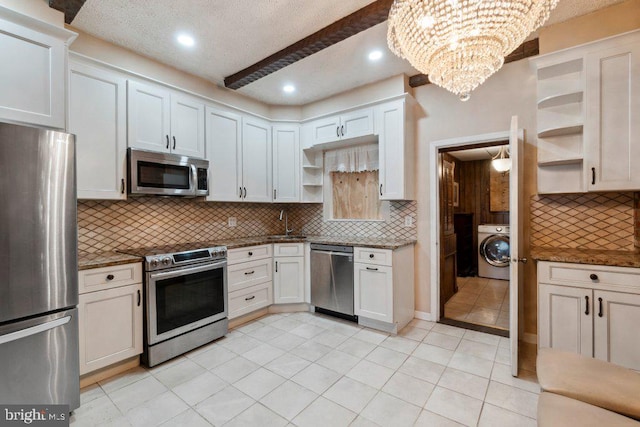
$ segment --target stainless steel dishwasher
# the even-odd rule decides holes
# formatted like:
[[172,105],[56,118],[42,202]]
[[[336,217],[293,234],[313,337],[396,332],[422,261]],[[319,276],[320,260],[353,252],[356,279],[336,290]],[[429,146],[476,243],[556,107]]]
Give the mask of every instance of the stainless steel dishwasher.
[[349,246],[318,244],[311,244],[311,304],[316,307],[316,311],[337,316],[351,320],[358,320],[354,314],[354,280],[353,247]]

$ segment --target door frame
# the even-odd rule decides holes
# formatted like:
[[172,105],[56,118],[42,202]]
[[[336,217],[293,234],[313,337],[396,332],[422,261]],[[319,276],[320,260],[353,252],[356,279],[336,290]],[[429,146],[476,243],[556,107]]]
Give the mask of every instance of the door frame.
[[[440,292],[440,210],[438,153],[440,149],[445,148],[461,147],[470,145],[504,141],[511,141],[514,132],[510,129],[505,131],[467,136],[434,141],[430,142],[429,157],[430,179],[429,187],[430,193],[430,230],[431,236],[430,240],[431,268],[430,280],[431,286],[431,321],[440,321],[441,316],[439,304]],[[510,333],[510,341],[520,336],[522,323],[518,320],[522,315],[522,310],[519,306],[517,319],[510,319],[510,332],[515,324],[516,334]],[[517,128],[517,137],[518,141],[524,141],[524,132],[523,128]],[[512,362],[512,374],[517,376],[517,360]],[[518,166],[517,171],[519,175],[518,181],[522,180],[523,169]],[[513,355],[514,345],[517,352],[517,343],[511,342],[511,349]],[[519,153],[517,161],[522,164],[522,153]],[[513,297],[510,301],[510,313],[513,302]],[[518,215],[520,223],[522,218]],[[518,194],[519,199],[523,196]],[[510,188],[510,192],[514,190]]]

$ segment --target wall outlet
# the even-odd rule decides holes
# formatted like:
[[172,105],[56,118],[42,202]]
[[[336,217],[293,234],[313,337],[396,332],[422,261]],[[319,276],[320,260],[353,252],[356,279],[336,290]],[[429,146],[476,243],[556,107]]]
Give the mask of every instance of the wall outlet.
[[404,226],[407,227],[411,227],[413,224],[413,220],[412,216],[405,216],[404,222]]
[[237,225],[237,221],[236,217],[228,217],[228,226],[231,227],[236,227]]

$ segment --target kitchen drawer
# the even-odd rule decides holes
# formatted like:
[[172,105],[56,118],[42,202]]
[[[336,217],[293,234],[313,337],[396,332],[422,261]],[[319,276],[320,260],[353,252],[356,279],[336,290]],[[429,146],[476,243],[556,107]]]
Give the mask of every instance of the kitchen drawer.
[[265,244],[267,245],[262,245],[232,249],[228,251],[228,265],[231,265],[247,261],[251,261],[259,259],[270,258],[272,257],[272,244]]
[[261,283],[272,280],[272,258],[241,263],[228,266],[227,272],[228,276],[228,288],[229,292],[235,291],[241,289]]
[[551,262],[538,262],[538,279],[539,283],[543,283],[584,287],[593,289],[616,290],[623,290],[629,292],[640,293],[640,269],[636,268],[592,265]]
[[272,290],[272,282],[267,282],[247,288],[232,292],[229,293],[228,302],[229,300],[229,307],[228,318],[232,319],[259,309],[271,305],[273,301]]
[[109,289],[142,282],[142,263],[127,264],[78,271],[79,287],[79,294],[101,290]]
[[392,266],[392,251],[387,249],[367,248],[358,247],[354,247],[354,262],[377,265]]
[[280,243],[278,244],[274,244],[274,256],[278,257],[279,256],[304,256],[304,243]]

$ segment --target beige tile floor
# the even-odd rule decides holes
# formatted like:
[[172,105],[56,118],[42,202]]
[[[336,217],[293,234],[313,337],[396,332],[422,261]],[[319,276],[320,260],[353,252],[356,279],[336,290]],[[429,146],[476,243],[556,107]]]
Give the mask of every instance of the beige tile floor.
[[534,426],[539,389],[534,372],[522,371],[519,379],[510,375],[509,339],[416,319],[397,336],[362,328],[355,324],[311,313],[270,314],[231,331],[226,337],[159,366],[149,369],[140,367],[83,389],[81,393],[81,406],[71,417],[72,426],[262,426],[492,426]]
[[459,291],[445,304],[445,317],[456,320],[508,330],[509,326],[509,281],[476,277],[457,277]]

